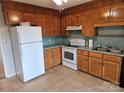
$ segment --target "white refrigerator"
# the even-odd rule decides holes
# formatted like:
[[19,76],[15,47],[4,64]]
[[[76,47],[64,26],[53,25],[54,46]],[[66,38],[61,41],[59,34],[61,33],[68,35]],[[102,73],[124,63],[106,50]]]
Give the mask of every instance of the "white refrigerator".
[[44,74],[45,72],[44,59],[43,46],[41,30],[41,27],[27,26],[15,26],[17,27],[12,27],[10,30],[11,37],[13,49],[14,55],[15,64],[16,72],[17,76],[24,82],[28,81],[37,77]]

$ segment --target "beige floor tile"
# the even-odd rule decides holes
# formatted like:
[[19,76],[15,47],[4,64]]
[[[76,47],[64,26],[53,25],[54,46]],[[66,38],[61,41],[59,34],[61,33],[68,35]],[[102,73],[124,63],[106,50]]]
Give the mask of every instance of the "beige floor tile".
[[0,92],[5,91],[16,92],[14,91],[21,92],[124,92],[124,88],[121,88],[115,85],[100,79],[85,73],[80,71],[75,71],[66,67],[62,66],[56,66],[56,67],[49,69],[46,73],[46,74],[32,80],[28,82],[24,83],[21,82],[17,77],[13,77],[8,79],[0,80]]

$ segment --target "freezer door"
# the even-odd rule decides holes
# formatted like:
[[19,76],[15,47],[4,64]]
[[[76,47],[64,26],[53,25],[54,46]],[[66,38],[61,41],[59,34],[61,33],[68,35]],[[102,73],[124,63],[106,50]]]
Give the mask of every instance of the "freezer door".
[[45,73],[44,61],[44,57],[43,48],[42,42],[40,42],[36,43],[24,44],[20,45],[20,50],[22,61],[23,72],[24,76],[23,74],[24,78],[23,76],[24,80],[23,81],[25,82],[41,75]]
[[18,26],[17,28],[18,42],[20,44],[28,43],[33,42],[42,41],[41,27],[25,26]]

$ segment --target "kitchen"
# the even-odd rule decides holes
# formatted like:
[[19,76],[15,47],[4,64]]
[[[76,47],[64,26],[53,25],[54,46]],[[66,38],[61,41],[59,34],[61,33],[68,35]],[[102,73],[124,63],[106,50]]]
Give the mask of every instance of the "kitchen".
[[[1,42],[2,54],[4,58],[2,63],[0,67],[2,68],[1,73],[3,73],[2,79],[3,77],[7,83],[6,78],[10,78],[16,75],[15,67],[12,48],[11,41],[10,32],[8,31],[9,27],[15,26],[19,26],[20,22],[30,22],[30,26],[41,26],[42,28],[43,43],[44,49],[44,60],[46,72],[45,75],[41,75],[38,79],[44,82],[44,78],[48,76],[52,78],[55,84],[54,80],[61,83],[65,83],[64,81],[60,82],[64,77],[66,82],[70,83],[73,82],[65,78],[65,75],[78,79],[82,78],[86,79],[89,78],[95,80],[93,83],[97,85],[98,84],[94,82],[102,82],[102,84],[94,88],[102,87],[101,91],[110,91],[109,89],[104,90],[104,82],[107,82],[106,87],[112,86],[116,88],[118,87],[116,91],[124,91],[122,87],[122,90],[119,86],[123,87],[124,83],[123,77],[124,77],[123,69],[124,53],[123,55],[124,47],[124,43],[123,45],[124,37],[123,39],[124,33],[124,17],[123,13],[124,9],[123,3],[124,4],[123,0],[104,0],[106,1],[99,0],[95,0],[84,3],[80,3],[70,8],[69,6],[66,10],[66,4],[64,10],[60,7],[58,7],[58,10],[50,8],[43,8],[46,6],[40,6],[32,5],[29,0],[29,4],[22,2],[16,2],[16,0],[9,1],[3,0],[1,3],[0,21],[1,35],[1,40],[3,37],[3,41]],[[57,89],[54,90],[63,91],[79,91],[77,90],[72,90],[71,86],[69,83],[69,88]],[[64,59],[73,60],[75,59],[74,63],[70,64],[72,62],[64,62]],[[88,91],[85,85],[83,89],[81,86],[82,91]],[[37,88],[32,91],[44,91]],[[76,78],[70,73],[77,74]],[[99,91],[101,90],[93,90],[91,85],[91,91]],[[56,79],[57,75],[62,76]],[[65,52],[63,52],[63,47],[65,48]],[[64,73],[64,74],[60,75],[59,72]],[[34,80],[28,82],[35,82],[35,78]],[[56,77],[52,77],[54,73]],[[71,1],[68,0],[67,4]],[[75,69],[73,71],[73,65]],[[10,80],[7,81],[11,82],[11,78]],[[77,86],[79,83],[76,82]],[[9,91],[13,90],[10,88]],[[26,91],[31,91],[27,89]],[[47,89],[45,88],[47,92],[48,90]],[[70,52],[74,51],[74,53]],[[43,80],[39,79],[42,78]],[[36,3],[39,4],[41,3]],[[91,84],[92,86],[92,81]],[[82,86],[84,85],[79,85]]]

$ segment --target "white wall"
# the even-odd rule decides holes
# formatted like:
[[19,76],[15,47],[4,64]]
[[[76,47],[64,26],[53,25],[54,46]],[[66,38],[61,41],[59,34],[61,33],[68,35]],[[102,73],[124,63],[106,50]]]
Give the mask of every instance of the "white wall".
[[14,61],[13,56],[11,43],[9,31],[9,27],[4,24],[3,14],[1,10],[1,4],[0,6],[0,43],[3,59],[4,68],[5,72],[6,78],[13,76],[17,73],[15,73]]

